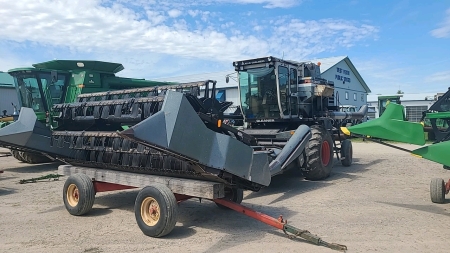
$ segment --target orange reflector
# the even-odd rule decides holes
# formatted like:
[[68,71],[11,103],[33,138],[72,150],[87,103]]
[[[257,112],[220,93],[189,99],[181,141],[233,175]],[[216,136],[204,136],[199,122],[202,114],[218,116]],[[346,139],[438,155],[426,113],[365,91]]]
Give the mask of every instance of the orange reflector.
[[293,135],[294,135],[295,131],[290,131],[290,134]]
[[222,120],[219,119],[217,122],[217,126],[220,128],[222,124]]
[[78,88],[84,88],[84,84],[80,84],[79,83]]

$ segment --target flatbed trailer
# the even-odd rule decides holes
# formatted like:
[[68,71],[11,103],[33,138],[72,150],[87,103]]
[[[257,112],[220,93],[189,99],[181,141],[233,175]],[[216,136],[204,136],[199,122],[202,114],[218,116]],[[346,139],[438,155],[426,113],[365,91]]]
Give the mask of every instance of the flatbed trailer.
[[68,176],[63,189],[63,196],[64,204],[68,212],[73,215],[82,215],[88,213],[92,208],[96,193],[109,191],[142,188],[136,198],[134,210],[137,223],[143,233],[151,237],[162,237],[170,233],[177,223],[178,203],[193,198],[207,199],[213,201],[220,207],[225,207],[243,214],[281,230],[291,238],[297,236],[311,243],[341,251],[347,251],[347,246],[334,243],[328,243],[306,230],[299,229],[287,223],[282,216],[275,218],[251,209],[240,204],[243,196],[242,190],[231,196],[225,192],[225,183],[153,175],[77,166],[67,165],[60,165],[58,169],[58,174]]

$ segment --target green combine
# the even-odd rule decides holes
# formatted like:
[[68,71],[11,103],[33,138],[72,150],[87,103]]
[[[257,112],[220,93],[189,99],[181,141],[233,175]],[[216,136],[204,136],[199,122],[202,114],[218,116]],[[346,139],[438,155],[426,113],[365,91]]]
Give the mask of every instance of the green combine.
[[[32,108],[39,121],[45,123],[49,128],[53,129],[58,127],[58,123],[53,120],[56,115],[52,108],[54,104],[67,103],[75,102],[78,95],[86,93],[128,89],[169,85],[174,83],[151,81],[150,80],[119,77],[115,75],[124,69],[123,64],[98,61],[70,60],[54,60],[46,62],[34,64],[30,67],[12,69],[7,72],[14,78],[15,84],[19,98],[19,107],[25,107]],[[0,146],[10,148],[13,156],[18,160],[29,163],[40,163],[52,161],[51,159],[42,154],[3,145],[0,142]],[[15,121],[14,116],[2,118],[0,122],[0,129]],[[15,115],[18,117],[18,111]]]
[[[396,103],[390,102],[386,103],[385,109],[380,117],[376,119],[357,125],[341,129],[345,134],[360,137],[411,153],[412,155],[442,164],[445,169],[450,169],[450,156],[447,154],[450,149],[450,127],[448,127],[450,122],[450,89],[446,93],[435,102],[427,111],[423,112],[423,116],[420,123],[412,122],[407,121],[405,115],[403,106]],[[432,202],[437,203],[444,203],[446,194],[450,192],[450,180],[446,183],[441,179],[432,179],[430,187],[430,193]],[[430,122],[431,126],[431,130],[435,137],[435,141],[431,145],[426,145],[425,134],[424,121]],[[387,140],[423,146],[413,150],[409,150],[390,144],[384,142],[381,140]],[[447,127],[442,127],[442,121]]]

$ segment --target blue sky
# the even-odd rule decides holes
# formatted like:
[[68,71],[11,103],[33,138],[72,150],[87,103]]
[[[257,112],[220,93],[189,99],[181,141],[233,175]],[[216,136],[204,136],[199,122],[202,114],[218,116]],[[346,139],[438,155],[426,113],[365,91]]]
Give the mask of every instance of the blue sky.
[[232,70],[232,61],[271,55],[297,61],[327,57],[348,55],[374,94],[394,93],[399,89],[407,93],[445,92],[450,85],[450,1],[384,1],[357,0],[343,1],[319,0],[207,0],[188,1],[182,0],[161,1],[157,0],[58,0],[22,0],[18,1],[0,0],[0,70],[5,71],[12,68],[55,59],[88,59],[119,62],[125,66],[122,76],[150,79],[154,78]]

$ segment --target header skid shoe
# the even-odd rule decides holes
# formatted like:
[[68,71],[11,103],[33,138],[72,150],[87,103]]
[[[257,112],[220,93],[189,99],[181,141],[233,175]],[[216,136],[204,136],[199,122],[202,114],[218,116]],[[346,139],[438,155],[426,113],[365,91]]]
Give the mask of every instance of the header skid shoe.
[[209,129],[200,118],[184,95],[178,92],[168,91],[161,110],[145,120],[125,130],[118,133],[122,137],[131,139],[142,144],[170,154],[182,159],[214,169],[222,170],[241,178],[264,186],[269,186],[271,179],[271,175],[269,169],[269,157],[267,152],[254,152],[251,147],[237,140],[230,136],[215,132]]

